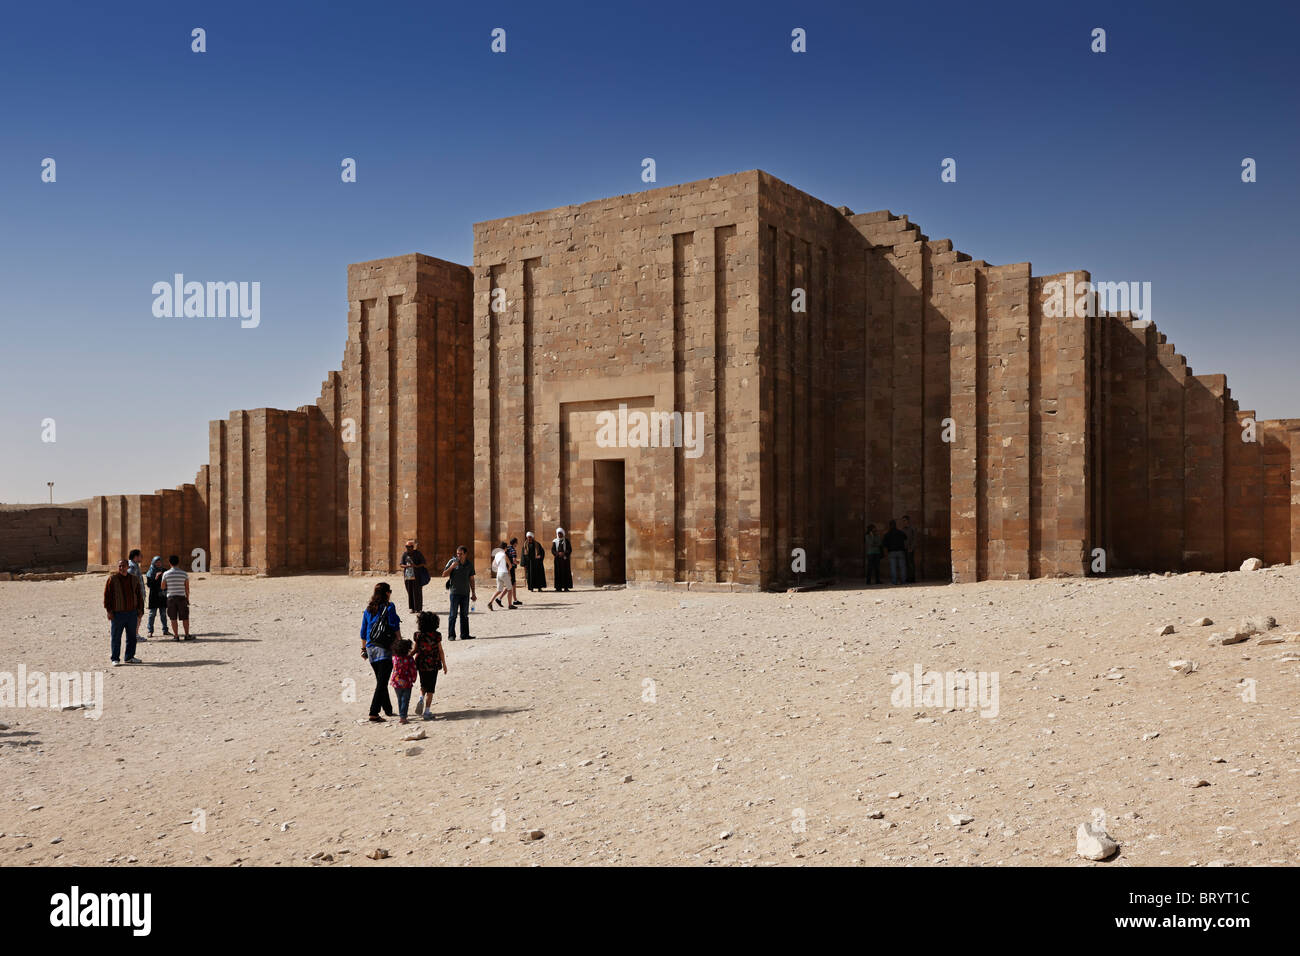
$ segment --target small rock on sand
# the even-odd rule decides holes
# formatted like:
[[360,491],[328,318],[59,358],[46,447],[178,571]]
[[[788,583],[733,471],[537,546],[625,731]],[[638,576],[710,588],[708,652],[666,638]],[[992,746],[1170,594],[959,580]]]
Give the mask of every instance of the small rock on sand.
[[1248,632],[1238,630],[1229,632],[1217,632],[1212,634],[1208,640],[1209,645],[1218,645],[1223,646],[1236,644],[1246,641],[1250,635]]
[[1210,786],[1209,782],[1202,778],[1192,777],[1188,777],[1181,780],[1182,785],[1189,788],[1197,788]]
[[541,829],[532,829],[524,831],[521,835],[521,840],[528,842],[540,840],[544,838],[545,834]]
[[1159,632],[1159,636],[1169,635],[1175,633],[1174,625],[1170,624],[1165,624]]
[[975,817],[965,814],[949,814],[948,819],[953,826],[963,826],[972,823]]
[[1277,626],[1276,619],[1269,615],[1256,615],[1242,619],[1237,628],[1237,632],[1244,632],[1248,634],[1263,633]]
[[1092,823],[1086,822],[1079,825],[1076,832],[1076,848],[1078,855],[1088,860],[1099,861],[1109,858],[1119,849],[1119,845],[1109,835],[1102,826]]
[[1245,560],[1241,565],[1239,570],[1244,571],[1253,571],[1262,569],[1264,565],[1261,559],[1252,557]]

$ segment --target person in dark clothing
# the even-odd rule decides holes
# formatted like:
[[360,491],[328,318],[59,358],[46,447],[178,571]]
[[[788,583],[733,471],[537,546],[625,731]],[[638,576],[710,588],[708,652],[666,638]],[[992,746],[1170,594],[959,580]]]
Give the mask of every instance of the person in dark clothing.
[[363,614],[360,635],[362,643],[362,656],[370,662],[376,682],[371,704],[369,720],[373,722],[384,722],[384,718],[380,716],[380,710],[389,718],[394,716],[393,706],[387,689],[393,668],[390,650],[372,642],[371,628],[376,619],[383,616],[392,632],[394,645],[400,638],[400,620],[391,601],[391,588],[386,582],[379,582],[375,587],[371,598]]
[[475,574],[473,562],[469,558],[466,546],[459,546],[445,567],[442,576],[449,579],[450,605],[448,638],[451,642],[456,640],[456,628],[458,615],[461,627],[461,635],[463,639],[474,639],[469,632],[469,609],[471,602],[476,602]]
[[909,515],[903,515],[901,519],[902,525],[901,530],[905,538],[905,549],[906,579],[907,583],[915,583],[916,579],[915,558],[917,531],[911,524]]
[[507,557],[509,564],[510,590],[509,597],[512,607],[522,606],[523,602],[518,600],[516,586],[516,570],[519,564],[519,556],[517,548],[518,538],[511,538],[506,550]]
[[116,667],[123,662],[120,656],[122,633],[126,632],[125,662],[131,664],[142,663],[135,656],[138,628],[145,611],[144,600],[138,578],[131,574],[129,560],[123,559],[118,564],[117,571],[109,576],[106,582],[104,594],[104,606],[110,625],[111,647],[111,664]]
[[156,617],[161,619],[163,636],[171,636],[168,625],[167,603],[166,596],[162,587],[162,574],[168,568],[161,556],[155,556],[151,562],[145,578],[148,595],[148,609],[147,634],[151,639],[154,634],[154,623]]
[[422,589],[429,581],[431,576],[427,569],[425,557],[416,547],[416,540],[406,540],[405,549],[400,562],[408,598],[408,608],[413,614],[422,611]]
[[554,557],[554,567],[555,589],[558,593],[572,590],[571,560],[572,546],[562,527],[557,529],[556,537],[553,541],[551,551]]
[[881,584],[880,565],[883,554],[883,543],[882,536],[877,532],[874,524],[868,524],[867,528],[866,555],[867,577],[867,584]]
[[545,553],[542,545],[535,538],[532,532],[527,532],[523,555],[523,562],[527,587],[531,591],[544,591],[547,586],[544,563],[544,557]]
[[898,529],[895,521],[891,519],[882,543],[888,558],[891,580],[891,584],[898,585],[906,582],[906,562],[905,557],[906,537],[903,532]]

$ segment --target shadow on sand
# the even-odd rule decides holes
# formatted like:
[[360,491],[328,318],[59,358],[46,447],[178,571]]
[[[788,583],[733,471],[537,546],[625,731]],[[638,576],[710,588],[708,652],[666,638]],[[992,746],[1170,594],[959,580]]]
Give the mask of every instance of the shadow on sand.
[[532,708],[484,708],[484,709],[441,712],[435,711],[436,721],[450,720],[478,719],[496,717],[528,711]]
[[215,665],[226,665],[228,662],[220,660],[188,660],[186,661],[156,661],[152,662],[146,661],[139,665],[130,665],[149,668],[162,667],[191,667]]

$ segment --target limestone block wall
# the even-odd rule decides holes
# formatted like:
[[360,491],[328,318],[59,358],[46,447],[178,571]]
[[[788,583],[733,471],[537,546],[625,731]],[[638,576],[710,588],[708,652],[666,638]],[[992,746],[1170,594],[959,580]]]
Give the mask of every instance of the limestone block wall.
[[132,549],[138,548],[144,553],[142,564],[156,555],[165,558],[176,553],[185,568],[191,567],[195,549],[208,549],[207,470],[206,465],[198,471],[195,482],[146,494],[98,496],[91,499],[88,507],[87,552],[87,570],[114,570],[120,559],[126,557]]
[[341,416],[350,426],[355,440],[342,442],[346,455],[347,568],[352,572],[396,569],[406,538],[415,537],[432,566],[437,558],[450,556],[458,545],[473,546],[473,471],[471,271],[466,267],[420,254],[351,265],[348,270],[349,324],[341,386]]
[[[475,550],[483,561],[500,539],[532,531],[548,547],[558,524],[572,537],[575,582],[580,586],[594,582],[595,461],[623,461],[627,531],[626,578],[638,584],[692,583],[715,586],[758,586],[770,557],[760,544],[765,528],[760,499],[760,392],[758,305],[758,172],[752,172],[475,224],[474,306]],[[601,447],[597,442],[598,415],[624,405],[631,410],[704,414],[697,455],[680,447]],[[495,289],[505,290],[499,311],[492,308]]]
[[41,569],[79,569],[85,565],[87,558],[88,509],[84,507],[56,506],[0,508],[0,572],[31,571]]
[[[1087,271],[1035,277],[1028,263],[993,266],[928,237],[905,216],[832,207],[760,171],[752,171],[475,224],[473,268],[417,254],[354,264],[348,270],[348,332],[341,368],[326,377],[316,402],[293,410],[243,409],[209,426],[209,459],[192,486],[92,499],[86,527],[88,565],[108,568],[130,549],[187,555],[204,546],[215,571],[273,573],[321,569],[392,573],[408,536],[436,563],[465,543],[483,564],[498,541],[532,531],[546,545],[561,524],[573,539],[575,583],[741,588],[782,586],[793,581],[792,551],[804,550],[808,577],[863,575],[865,528],[908,513],[918,530],[919,576],[964,581],[1086,574],[1099,548],[1109,570],[1223,570],[1254,556],[1271,563],[1300,558],[1300,419],[1259,422],[1238,404],[1222,375],[1197,375],[1156,326],[1125,313],[1097,314],[1095,297],[1051,305],[1052,289],[1089,282]],[[630,415],[686,416],[699,433],[633,433]],[[601,423],[621,422],[611,443]]]

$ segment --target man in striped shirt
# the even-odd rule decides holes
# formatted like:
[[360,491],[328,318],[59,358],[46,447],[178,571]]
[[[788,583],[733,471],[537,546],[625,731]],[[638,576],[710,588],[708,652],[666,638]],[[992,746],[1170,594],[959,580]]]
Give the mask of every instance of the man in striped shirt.
[[184,623],[185,640],[193,640],[190,631],[190,615],[189,606],[190,586],[187,573],[179,568],[179,557],[172,554],[169,558],[170,569],[162,574],[162,585],[166,594],[168,616],[171,621],[173,640],[180,640],[178,620]]

